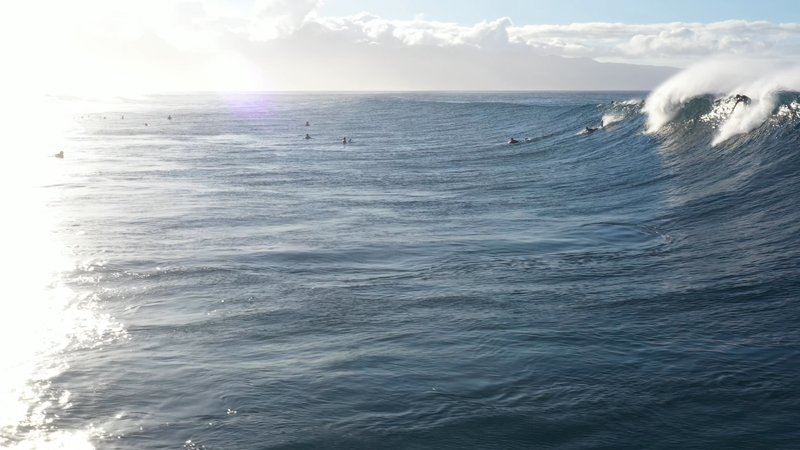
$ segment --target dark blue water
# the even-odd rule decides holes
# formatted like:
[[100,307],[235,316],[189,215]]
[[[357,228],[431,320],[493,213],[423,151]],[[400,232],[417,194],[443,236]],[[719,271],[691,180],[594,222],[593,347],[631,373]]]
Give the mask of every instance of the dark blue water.
[[[800,303],[800,119],[795,115],[771,117],[762,127],[712,147],[714,127],[690,114],[659,133],[646,135],[639,103],[647,93],[207,94],[126,99],[75,115],[64,161],[57,161],[68,181],[46,189],[58,190],[59,238],[70,251],[76,267],[60,274],[78,303],[125,330],[112,335],[95,332],[96,345],[71,345],[58,355],[69,364],[50,380],[43,396],[69,391],[69,404],[47,409],[46,435],[86,432],[85,441],[98,449],[466,449],[791,449],[800,441]],[[25,428],[3,434],[8,445],[23,443],[33,431]],[[602,120],[611,124],[591,134],[579,133]],[[507,146],[510,136],[524,142]]]

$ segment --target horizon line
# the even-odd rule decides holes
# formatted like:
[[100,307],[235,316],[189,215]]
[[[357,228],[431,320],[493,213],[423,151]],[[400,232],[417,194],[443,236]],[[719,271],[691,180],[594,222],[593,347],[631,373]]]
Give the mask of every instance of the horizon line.
[[569,93],[642,92],[650,92],[654,89],[473,89],[408,89],[366,90],[345,90],[308,89],[264,90],[206,90],[172,91],[130,92],[125,93],[111,94],[106,93],[98,94],[72,93],[68,92],[60,93],[54,92],[42,94],[49,97],[118,97],[144,95],[181,95],[204,94],[370,94],[425,93]]

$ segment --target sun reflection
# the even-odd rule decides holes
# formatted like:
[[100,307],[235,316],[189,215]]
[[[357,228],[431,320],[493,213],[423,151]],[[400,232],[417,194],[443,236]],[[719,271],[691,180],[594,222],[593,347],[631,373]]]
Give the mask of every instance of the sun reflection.
[[[62,387],[52,385],[51,380],[69,367],[65,352],[76,347],[86,348],[125,331],[110,318],[97,310],[97,302],[81,297],[65,284],[65,278],[76,266],[63,245],[58,204],[61,197],[60,186],[68,181],[70,170],[69,150],[67,146],[71,120],[69,111],[53,99],[29,98],[14,109],[19,115],[30,120],[17,120],[8,137],[9,151],[4,154],[6,160],[0,173],[0,189],[2,193],[4,212],[0,245],[3,250],[0,265],[5,281],[1,287],[0,316],[0,425],[0,447],[13,449],[42,448],[92,449],[87,430],[52,430],[53,415],[71,407],[70,393]],[[65,150],[66,159],[54,158],[54,153]]]

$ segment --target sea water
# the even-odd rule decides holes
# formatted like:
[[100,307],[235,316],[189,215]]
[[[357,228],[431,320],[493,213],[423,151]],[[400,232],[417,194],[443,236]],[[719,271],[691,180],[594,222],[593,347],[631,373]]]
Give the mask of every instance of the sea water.
[[18,220],[13,240],[31,261],[18,260],[7,283],[20,291],[3,299],[3,372],[0,444],[3,448],[200,449],[328,448],[335,449],[582,449],[797,448],[800,411],[800,281],[800,146],[797,95],[784,93],[758,128],[715,143],[718,126],[732,112],[725,99],[699,96],[660,131],[647,130],[644,92],[511,93],[257,93],[157,95],[98,101],[54,99],[71,105],[59,146],[35,161],[44,176],[16,206],[40,205],[36,221]]

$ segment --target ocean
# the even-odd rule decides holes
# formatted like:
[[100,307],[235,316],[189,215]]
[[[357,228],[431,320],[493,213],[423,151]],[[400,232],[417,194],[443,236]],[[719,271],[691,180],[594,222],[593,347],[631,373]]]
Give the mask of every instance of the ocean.
[[9,220],[5,285],[18,289],[2,301],[0,448],[22,449],[793,449],[800,443],[800,102],[800,93],[776,91],[736,106],[732,97],[702,92],[683,102],[665,102],[668,93],[620,92],[215,93],[155,95],[97,100],[53,98],[68,107],[57,145],[35,156],[36,180],[14,205],[29,212]]

